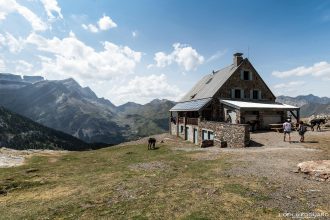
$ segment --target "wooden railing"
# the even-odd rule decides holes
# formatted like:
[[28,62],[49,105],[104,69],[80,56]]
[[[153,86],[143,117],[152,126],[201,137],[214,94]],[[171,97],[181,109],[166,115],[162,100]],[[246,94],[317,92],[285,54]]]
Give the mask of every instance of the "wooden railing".
[[187,124],[194,125],[198,125],[198,118],[186,118],[187,122]]

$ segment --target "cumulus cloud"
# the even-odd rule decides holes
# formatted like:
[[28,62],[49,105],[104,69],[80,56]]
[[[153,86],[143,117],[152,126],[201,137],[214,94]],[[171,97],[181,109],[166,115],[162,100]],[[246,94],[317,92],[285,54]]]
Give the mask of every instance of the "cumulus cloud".
[[61,8],[59,6],[57,1],[55,0],[41,0],[42,3],[47,14],[49,20],[52,21],[58,18],[59,18],[63,19],[63,15],[61,13]]
[[18,3],[14,0],[1,0],[0,3],[0,20],[2,20],[6,19],[7,15],[15,12],[19,14],[27,20],[31,25],[34,31],[43,31],[47,29],[48,28],[46,24],[34,13],[31,10],[24,6]]
[[97,27],[96,26],[92,24],[87,24],[89,25],[82,24],[83,29],[87,30],[91,32],[96,33],[99,31]]
[[284,78],[294,76],[302,76],[311,75],[317,77],[325,77],[330,76],[330,64],[325,61],[320,62],[316,63],[309,67],[302,66],[295,68],[291,70],[285,71],[273,71],[272,74],[273,75],[280,78]]
[[110,42],[106,41],[103,44],[103,50],[99,51],[95,51],[95,49],[87,45],[78,39],[76,37],[72,31],[68,37],[61,39],[54,37],[52,39],[48,39],[35,33],[31,33],[26,40],[26,43],[31,44],[36,46],[37,50],[49,53],[45,56],[39,56],[41,63],[41,73],[45,73],[48,78],[60,78],[73,77],[79,80],[85,81],[89,79],[104,80],[108,80],[115,76],[133,73],[137,63],[139,63],[142,55],[142,53],[133,50],[126,46],[120,46]]
[[[176,44],[173,44],[173,51],[169,54],[167,54],[163,52],[159,52],[155,53],[154,59],[156,63],[155,66],[160,67],[164,67],[169,65],[173,63],[174,62],[176,63],[186,71],[188,71],[196,69],[198,65],[202,64],[204,61],[204,57],[198,53],[195,49],[188,45],[178,43],[174,43]],[[151,67],[155,65],[150,65],[147,67]]]
[[7,32],[3,35],[4,34],[0,34],[0,48],[2,47],[6,48],[12,53],[17,53],[21,51],[23,49],[25,41],[21,37],[17,38],[16,38],[12,35],[10,33]]
[[127,101],[132,101],[140,103],[146,103],[156,98],[173,100],[177,100],[182,93],[180,89],[176,86],[169,83],[166,76],[163,74],[157,75],[153,74],[148,76],[136,76],[127,83],[127,85],[116,86],[109,92],[109,96],[113,96],[112,101],[117,104],[122,104]]
[[98,23],[97,21],[97,26],[93,24],[82,24],[83,29],[87,30],[91,32],[96,33],[100,31],[102,31],[109,30],[109,29],[117,27],[117,25],[109,16],[103,15],[103,17],[99,19]]
[[98,23],[97,21],[99,29],[102,30],[108,30],[108,29],[117,27],[117,25],[109,16],[103,15],[103,17],[99,19]]

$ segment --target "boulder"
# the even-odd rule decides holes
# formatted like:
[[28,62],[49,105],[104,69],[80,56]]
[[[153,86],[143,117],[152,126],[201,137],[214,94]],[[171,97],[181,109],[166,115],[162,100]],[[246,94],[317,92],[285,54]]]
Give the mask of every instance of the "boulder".
[[322,181],[330,181],[330,160],[319,160],[317,161],[306,161],[298,164],[298,171],[309,175],[314,179]]

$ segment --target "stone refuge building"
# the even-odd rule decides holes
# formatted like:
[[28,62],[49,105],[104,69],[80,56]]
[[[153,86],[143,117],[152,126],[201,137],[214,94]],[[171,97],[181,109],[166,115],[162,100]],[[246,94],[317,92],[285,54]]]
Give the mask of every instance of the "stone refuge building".
[[275,102],[276,97],[269,88],[252,65],[247,58],[243,58],[242,53],[235,53],[233,59],[233,64],[203,77],[170,111],[170,134],[181,137],[196,144],[201,144],[203,140],[214,140],[214,145],[219,145],[223,142],[230,147],[245,147],[249,145],[251,130],[269,129],[270,125],[282,123],[288,116],[288,112],[299,121],[299,108],[294,106],[287,105]]

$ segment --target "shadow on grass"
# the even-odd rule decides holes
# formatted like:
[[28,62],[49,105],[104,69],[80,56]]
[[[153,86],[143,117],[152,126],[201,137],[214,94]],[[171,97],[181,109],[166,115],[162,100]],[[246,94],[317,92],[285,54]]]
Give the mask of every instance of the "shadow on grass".
[[258,142],[252,140],[251,139],[248,147],[260,147],[264,146],[264,145]]
[[152,148],[147,150],[157,150],[161,148],[159,147],[156,147]]

